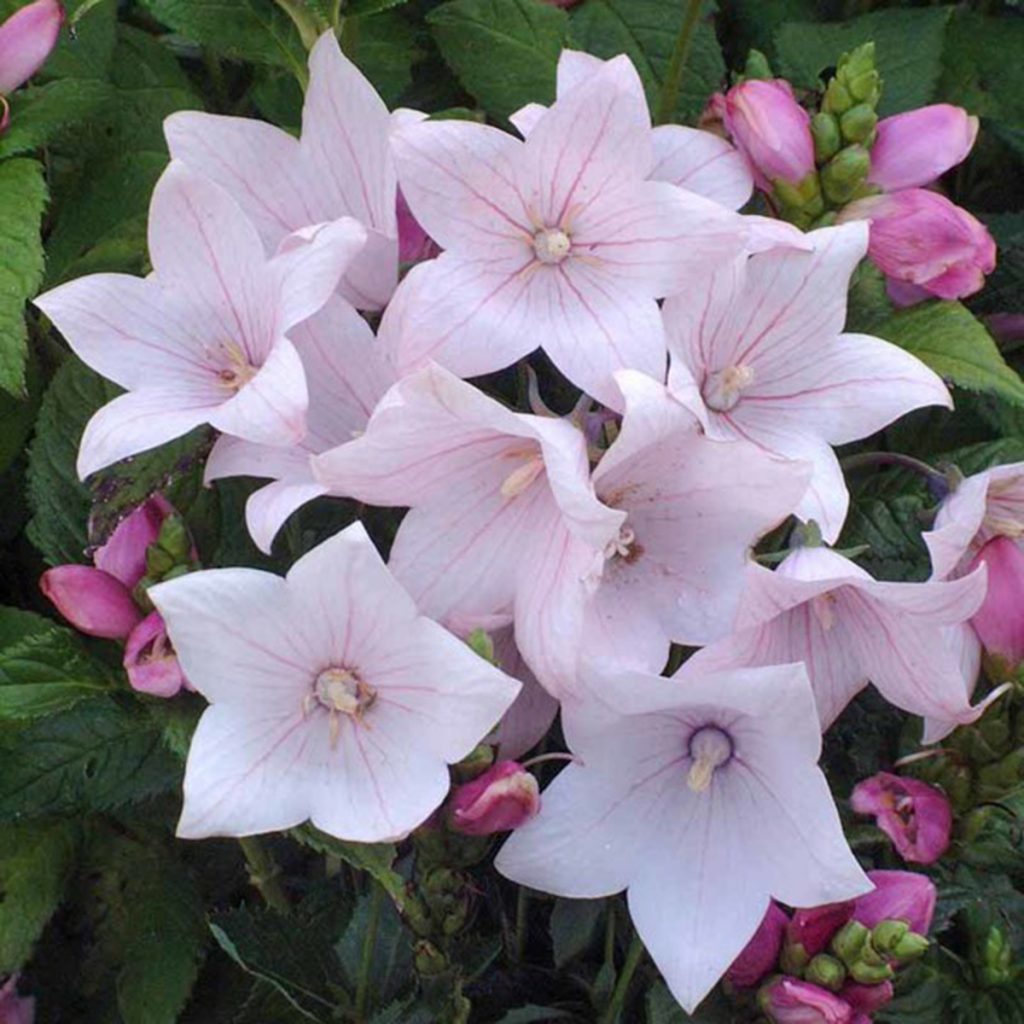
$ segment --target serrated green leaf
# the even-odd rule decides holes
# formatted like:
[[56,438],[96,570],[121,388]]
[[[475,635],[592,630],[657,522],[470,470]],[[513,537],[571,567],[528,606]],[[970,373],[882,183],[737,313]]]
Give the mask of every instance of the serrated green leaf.
[[0,762],[5,766],[0,779],[0,823],[28,818],[109,809],[128,805],[180,786],[181,764],[163,745],[159,730],[142,709],[127,709],[111,700],[93,700],[81,703],[60,714],[36,720],[17,728],[6,722],[0,733]]
[[402,6],[409,0],[350,0],[345,10],[346,16],[363,16],[380,12]]
[[506,118],[528,102],[550,103],[554,98],[557,61],[564,44],[569,20],[563,11],[535,0],[450,0],[432,11],[427,19],[441,53],[464,87],[495,117]]
[[61,901],[74,862],[77,845],[77,830],[68,822],[10,824],[0,830],[0,974],[7,975],[20,969],[28,958],[37,939]]
[[92,0],[71,0],[66,6],[70,21],[74,21],[74,29],[62,33],[57,45],[44,66],[43,73],[47,78],[64,78],[82,81],[93,79],[104,79],[109,75],[115,43],[117,8],[117,0],[102,0],[98,3],[93,3],[80,19],[75,20],[79,10]]
[[886,115],[927,105],[934,97],[942,69],[943,50],[952,7],[877,10],[843,23],[793,23],[782,25],[775,34],[778,72],[798,87],[813,89],[819,87],[819,76],[823,70],[834,66],[841,55],[868,41],[875,41],[876,65],[883,78],[883,91],[878,112]]
[[1010,402],[1024,405],[1024,384],[1018,374],[1007,365],[991,337],[982,324],[959,302],[925,302],[900,312],[876,328],[878,334],[915,355],[949,382],[966,390],[991,392]]
[[38,717],[66,709],[84,699],[109,692],[113,684],[112,674],[106,666],[87,655],[76,635],[40,616],[12,609],[0,608],[0,718],[16,719]]
[[930,572],[928,552],[921,537],[925,526],[920,514],[932,504],[918,494],[903,494],[887,500],[872,498],[853,501],[840,543],[841,547],[867,546],[868,550],[856,559],[877,578],[895,581],[925,580]]
[[41,86],[19,90],[11,96],[11,123],[9,129],[0,136],[0,158],[26,153],[48,144],[68,130],[77,127],[115,100],[116,92],[107,82],[87,80],[60,79]]
[[291,834],[296,840],[318,852],[336,856],[358,870],[366,871],[389,895],[396,904],[401,907],[405,889],[404,879],[394,869],[393,865],[397,855],[395,845],[388,843],[361,843],[344,841],[324,833],[308,823],[291,830]]
[[24,316],[25,303],[36,291],[42,278],[43,266],[43,251],[40,235],[40,226],[47,195],[42,165],[28,158],[0,162],[0,196],[4,197],[0,209],[0,252],[4,253],[0,265],[0,388],[17,398],[24,395],[27,352],[27,332]]
[[[569,37],[573,46],[607,59],[623,53],[630,57],[642,79],[651,110],[657,109],[658,99],[682,22],[684,5],[675,0],[589,0],[573,11]],[[726,69],[710,15],[715,6],[708,2],[693,37],[674,119],[682,123],[695,122],[711,94],[723,85]]]
[[412,81],[412,65],[425,54],[420,46],[416,29],[399,11],[388,11],[381,8],[381,13],[354,18],[346,24],[346,32],[354,31],[356,44],[352,55],[355,63],[371,82],[388,106],[395,106]]

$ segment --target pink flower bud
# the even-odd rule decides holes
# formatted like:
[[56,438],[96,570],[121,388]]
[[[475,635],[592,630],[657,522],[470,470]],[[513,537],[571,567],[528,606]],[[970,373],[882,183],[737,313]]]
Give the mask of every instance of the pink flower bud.
[[838,996],[820,987],[788,977],[779,977],[764,987],[759,994],[759,1006],[774,1024],[852,1024],[854,1013],[850,1005]]
[[104,571],[89,566],[63,565],[46,571],[39,582],[43,593],[75,628],[88,635],[112,639],[123,639],[129,634],[142,617],[128,589],[118,580]]
[[973,147],[979,127],[978,119],[961,108],[946,104],[936,104],[883,119],[877,124],[877,138],[871,149],[871,168],[868,181],[890,192],[931,184],[948,170],[962,162]]
[[911,189],[897,193],[870,197],[852,203],[843,210],[840,220],[870,219],[869,256],[898,288],[892,297],[903,304],[927,294],[950,300],[965,297],[981,289],[986,275],[996,267],[996,246],[987,229],[969,213],[937,193],[921,189]]
[[840,992],[841,998],[848,1003],[856,1014],[869,1015],[882,1008],[893,998],[894,992],[892,982],[887,980],[877,984],[867,985],[850,982],[843,986]]
[[808,958],[824,951],[837,931],[850,920],[853,913],[854,905],[852,901],[828,904],[817,907],[796,910],[786,930],[785,942],[787,946],[800,945]]
[[769,192],[772,182],[779,179],[796,185],[815,170],[814,148],[808,113],[798,104],[788,83],[780,79],[767,80],[749,80],[732,87],[725,96],[724,122],[736,145],[750,164],[759,186]]
[[985,600],[970,621],[987,652],[1004,660],[1012,672],[1024,658],[1024,553],[1015,540],[1005,536],[997,536],[985,544],[971,563],[969,572],[983,562],[987,567],[988,585]]
[[868,928],[872,928],[883,920],[902,920],[918,935],[927,935],[934,915],[937,893],[934,885],[927,876],[911,872],[878,870],[868,872],[868,876],[875,886],[874,890],[856,899],[853,918]]
[[12,92],[36,73],[46,60],[56,44],[64,17],[63,6],[56,0],[36,0],[17,11],[0,26],[0,94]]
[[0,1024],[34,1024],[35,1016],[35,999],[18,997],[16,989],[17,975],[10,977],[0,989]]
[[402,263],[415,263],[436,257],[440,252],[440,248],[427,234],[412,213],[403,194],[399,188],[396,203],[399,245],[399,258]]
[[167,634],[165,624],[159,612],[154,611],[139,623],[129,636],[124,651],[123,664],[133,689],[153,696],[169,698],[175,696],[186,683],[181,667]]
[[535,778],[518,763],[513,761],[502,761],[495,764],[476,779],[455,789],[450,806],[450,822],[453,829],[468,835],[485,835],[517,828],[536,815],[540,807],[539,787]]
[[730,983],[738,988],[753,988],[767,975],[775,971],[781,949],[784,933],[789,920],[787,915],[778,904],[771,902],[765,915],[756,932],[728,969],[725,976]]
[[134,588],[146,573],[146,554],[148,546],[157,540],[164,520],[175,511],[161,494],[154,494],[121,520],[106,542],[94,552],[93,559],[95,566],[119,580],[130,590]]
[[859,783],[851,794],[851,806],[856,813],[875,816],[877,826],[887,834],[904,860],[914,863],[931,864],[940,858],[949,846],[952,823],[952,811],[948,800],[940,789],[917,780],[885,773],[880,773]]

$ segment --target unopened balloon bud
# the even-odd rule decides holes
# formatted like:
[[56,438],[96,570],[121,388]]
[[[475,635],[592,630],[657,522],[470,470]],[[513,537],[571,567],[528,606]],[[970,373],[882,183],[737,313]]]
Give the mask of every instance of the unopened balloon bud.
[[818,164],[823,164],[833,157],[842,146],[842,137],[838,120],[833,114],[822,111],[814,115],[811,120],[811,131],[814,142],[815,157]]
[[839,151],[826,166],[820,170],[821,185],[826,197],[833,202],[839,204],[844,203],[851,199],[859,186],[865,181],[870,170],[870,156],[866,148],[859,144],[852,144]]
[[536,778],[516,761],[501,761],[491,767],[472,781],[457,787],[453,793],[449,807],[449,822],[452,829],[470,835],[482,836],[517,828],[534,817],[540,809],[540,794]]
[[834,957],[827,954],[819,954],[811,959],[804,972],[804,977],[807,981],[834,992],[838,992],[846,980],[847,972],[841,961]]
[[871,105],[864,103],[859,103],[843,114],[840,119],[840,125],[843,139],[847,142],[869,145],[875,131],[879,118]]

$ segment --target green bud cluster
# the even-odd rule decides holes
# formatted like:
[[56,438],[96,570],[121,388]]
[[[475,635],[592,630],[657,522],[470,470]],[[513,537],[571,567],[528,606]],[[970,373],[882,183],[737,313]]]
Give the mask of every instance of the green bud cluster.
[[179,577],[200,567],[193,556],[193,544],[185,520],[177,513],[172,513],[164,519],[156,540],[147,547],[145,559],[146,571],[132,594],[141,607],[148,609],[152,607],[145,592],[149,586]]
[[1013,966],[1014,955],[1012,946],[1004,931],[996,925],[992,925],[989,929],[981,948],[982,960],[980,971],[981,981],[986,986],[995,986],[1007,984],[1014,980],[1017,973]]
[[861,984],[879,984],[894,977],[895,965],[919,958],[930,947],[928,938],[913,932],[905,922],[900,920],[884,920],[871,929],[856,921],[850,921],[839,930],[833,938],[830,947],[835,959],[839,962],[850,979]]

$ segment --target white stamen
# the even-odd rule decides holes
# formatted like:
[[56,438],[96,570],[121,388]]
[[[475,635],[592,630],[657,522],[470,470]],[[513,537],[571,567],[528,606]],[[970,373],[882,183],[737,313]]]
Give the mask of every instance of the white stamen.
[[233,391],[238,391],[255,376],[259,368],[252,365],[240,345],[235,342],[226,342],[221,347],[227,358],[226,364],[218,372],[218,377],[222,386]]
[[604,558],[608,560],[618,557],[626,559],[635,553],[634,548],[636,540],[635,532],[627,524],[620,527],[617,537],[608,542],[604,550]]
[[709,788],[716,770],[728,762],[733,754],[732,742],[727,734],[715,726],[705,726],[696,731],[690,739],[689,752],[692,762],[687,778],[687,785],[693,792],[703,793]]
[[711,374],[705,383],[703,390],[703,397],[707,406],[714,411],[726,412],[734,408],[739,401],[742,393],[754,383],[755,375],[753,368],[740,364]]
[[832,592],[813,597],[810,602],[812,611],[818,623],[825,632],[829,632],[834,627],[836,619],[836,610],[837,598]]
[[538,231],[534,236],[533,245],[536,256],[544,264],[559,264],[569,255],[572,244],[570,239],[566,232],[558,228],[551,229],[545,228]]
[[346,715],[361,723],[364,714],[376,700],[376,691],[348,669],[333,667],[324,670],[317,676],[312,692],[303,699],[303,713],[307,715],[319,704],[328,710],[330,745],[333,750],[339,737],[341,715]]
[[544,462],[540,452],[534,452],[527,458],[525,462],[510,473],[501,484],[500,493],[505,499],[511,499],[523,493],[540,475],[544,470]]

